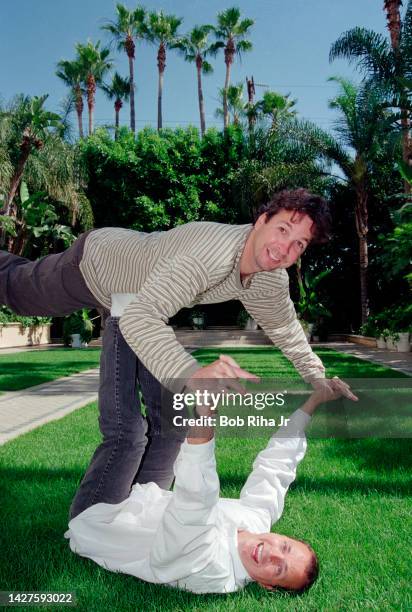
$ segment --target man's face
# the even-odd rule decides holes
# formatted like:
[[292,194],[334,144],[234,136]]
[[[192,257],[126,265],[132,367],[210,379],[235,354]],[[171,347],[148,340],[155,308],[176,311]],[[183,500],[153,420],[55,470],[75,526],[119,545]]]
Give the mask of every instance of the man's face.
[[266,214],[262,214],[257,220],[251,235],[252,241],[251,257],[256,271],[268,271],[279,268],[287,268],[294,264],[303,253],[312,238],[313,221],[308,215],[297,212],[282,209],[268,220]]
[[265,588],[270,589],[277,587],[293,590],[298,590],[307,584],[306,570],[312,558],[312,553],[304,543],[280,534],[272,533],[255,534],[243,531],[238,533],[238,549],[241,561],[251,578]]

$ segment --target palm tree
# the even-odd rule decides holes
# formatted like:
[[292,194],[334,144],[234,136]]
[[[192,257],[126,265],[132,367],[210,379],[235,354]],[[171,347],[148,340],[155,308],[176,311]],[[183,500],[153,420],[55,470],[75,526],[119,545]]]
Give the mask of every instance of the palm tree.
[[[336,126],[338,139],[310,122],[285,115],[280,117],[276,130],[257,129],[249,138],[247,159],[235,178],[235,191],[242,210],[250,206],[255,210],[274,193],[282,189],[303,186],[321,193],[333,178],[331,163],[337,164],[341,171],[340,179],[352,187],[356,195],[355,221],[359,245],[361,304],[362,323],[366,320],[368,311],[367,271],[368,267],[368,207],[371,189],[368,177],[378,160],[389,153],[387,143],[387,132],[390,128],[389,111],[383,107],[381,89],[357,86],[343,79],[333,78],[340,86],[340,92],[331,102],[331,107],[339,110],[341,117]],[[347,147],[354,151],[354,155],[349,152]]]
[[[246,113],[246,106],[243,100],[243,83],[241,82],[236,85],[229,85],[226,95],[227,99],[227,110],[230,118],[231,116],[233,125],[239,125],[241,119]],[[218,108],[215,113],[217,117],[222,117],[224,113],[223,108]],[[225,91],[223,88],[219,90],[220,99],[223,101],[225,95]]]
[[329,102],[330,107],[339,111],[341,116],[336,123],[336,130],[342,143],[354,151],[354,156],[350,157],[335,147],[335,160],[356,192],[355,220],[359,246],[361,309],[361,319],[364,324],[369,314],[367,281],[368,261],[368,204],[370,197],[369,177],[372,165],[377,156],[383,149],[387,140],[388,123],[387,118],[388,112],[383,110],[382,92],[378,89],[368,88],[357,86],[345,79],[336,77],[329,79],[339,83],[340,91],[336,97]]
[[111,67],[113,62],[109,57],[110,51],[107,47],[100,50],[100,40],[95,45],[89,40],[86,45],[79,43],[75,46],[78,56],[78,60],[84,77],[87,90],[87,99],[89,115],[89,123],[88,128],[89,136],[93,131],[93,118],[95,103],[95,98],[96,86],[101,83],[106,73]]
[[245,141],[245,150],[244,159],[234,177],[233,186],[235,197],[242,215],[242,220],[247,223],[261,205],[269,200],[273,194],[283,189],[305,187],[316,193],[323,193],[331,182],[329,174],[330,166],[330,157],[323,150],[320,144],[326,149],[324,143],[319,134],[319,128],[312,123],[292,117],[284,116],[279,118],[279,122],[276,130],[268,130],[264,125],[259,125],[249,133],[249,137]]
[[204,135],[206,128],[204,102],[202,87],[202,74],[210,74],[213,70],[212,65],[205,60],[207,56],[216,54],[217,50],[216,44],[208,44],[208,36],[213,26],[204,25],[194,27],[188,35],[179,39],[175,47],[182,52],[186,61],[195,63],[197,71],[198,100],[199,104],[200,122],[202,136]]
[[57,70],[56,74],[71,90],[72,95],[74,99],[78,122],[79,137],[83,139],[83,127],[82,116],[84,107],[83,100],[84,90],[82,87],[83,78],[82,67],[79,61],[75,61],[61,60],[57,65],[58,70]]
[[0,225],[3,229],[1,241],[3,245],[7,232],[13,237],[9,240],[8,249],[20,255],[27,241],[22,204],[22,184],[27,184],[31,194],[41,193],[43,198],[48,198],[65,206],[71,214],[72,226],[79,219],[82,226],[88,228],[92,226],[92,214],[89,201],[79,190],[79,178],[81,171],[78,152],[76,148],[64,141],[60,134],[60,116],[47,111],[43,106],[48,96],[32,97],[18,96],[7,106],[0,108],[0,157],[2,164],[0,175],[0,191],[4,196],[4,205],[0,213]]
[[229,124],[228,101],[228,89],[230,81],[230,71],[236,54],[240,55],[243,52],[252,50],[252,43],[245,39],[255,21],[247,18],[240,21],[240,10],[236,7],[231,7],[217,14],[217,26],[213,29],[218,43],[218,47],[224,48],[224,53],[226,68],[226,72],[223,99],[223,109],[224,127],[226,128]]
[[158,12],[150,12],[144,28],[145,36],[148,41],[158,45],[157,61],[158,71],[158,130],[162,129],[162,100],[164,73],[166,65],[166,52],[168,48],[174,48],[178,42],[178,29],[184,19],[172,15],[168,15],[160,11]]
[[[386,91],[387,105],[400,109],[400,123],[402,135],[402,154],[404,162],[410,165],[412,161],[409,132],[411,112],[405,80],[411,80],[412,76],[412,1],[408,0],[407,8],[402,22],[399,11],[401,0],[385,0],[384,5],[388,20],[390,33],[391,43],[382,35],[373,31],[357,27],[342,34],[332,46],[330,52],[330,61],[339,58],[346,58],[351,62],[355,62],[364,74],[365,81],[373,86],[379,86]],[[407,183],[404,189],[409,190]]]
[[119,125],[119,114],[123,105],[123,101],[128,101],[130,94],[130,82],[129,78],[123,78],[119,73],[115,72],[109,85],[102,83],[101,88],[109,99],[110,100],[114,100],[115,118],[115,139],[117,140]]
[[133,10],[129,10],[123,5],[119,3],[116,5],[117,21],[110,21],[103,25],[102,29],[110,33],[114,41],[116,41],[118,50],[124,50],[127,54],[129,66],[130,102],[130,128],[135,133],[135,99],[134,70],[135,48],[135,40],[144,38],[144,24],[146,16],[146,11],[141,5]]
[[42,106],[49,95],[44,95],[40,97],[23,98],[20,105],[17,109],[14,117],[9,113],[2,113],[2,118],[5,119],[9,118],[12,122],[19,124],[21,130],[18,155],[11,180],[4,206],[0,213],[4,215],[11,216],[15,213],[14,199],[20,184],[29,156],[33,150],[41,150],[44,146],[44,141],[48,136],[48,129],[51,127],[58,127],[60,119],[58,115],[45,110]]
[[289,100],[290,94],[283,95],[273,91],[265,91],[262,100],[258,102],[256,106],[261,113],[270,117],[272,122],[272,129],[275,129],[280,117],[289,116],[293,116],[297,113],[293,109],[297,103],[297,99]]

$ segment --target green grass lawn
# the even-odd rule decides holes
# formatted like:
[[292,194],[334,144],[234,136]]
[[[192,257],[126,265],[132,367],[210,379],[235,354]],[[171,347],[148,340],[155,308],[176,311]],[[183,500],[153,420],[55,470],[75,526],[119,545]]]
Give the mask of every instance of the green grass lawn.
[[0,355],[0,391],[15,391],[39,384],[49,382],[55,379],[77,373],[95,367],[99,366],[100,348],[94,348],[80,349],[63,348],[59,349],[29,351]]
[[[412,608],[410,558],[410,537],[412,525],[412,488],[411,484],[412,444],[408,439],[310,440],[308,452],[286,501],[284,514],[275,527],[276,531],[308,540],[319,554],[321,565],[320,579],[308,593],[295,597],[280,593],[270,594],[256,585],[250,585],[241,593],[226,595],[195,595],[144,583],[130,576],[111,573],[71,553],[63,534],[67,526],[67,512],[78,483],[99,439],[96,404],[84,408],[8,443],[0,449],[1,537],[0,590],[77,591],[78,610],[151,611],[211,610],[216,611],[329,610],[407,610]],[[256,454],[266,444],[263,439],[220,438],[217,445],[217,456],[223,496],[237,496]],[[272,349],[227,349],[244,367],[261,374],[290,374],[294,371]],[[322,357],[330,373],[352,378],[358,366],[366,377],[383,376],[380,367],[327,351]],[[198,353],[204,363],[216,359],[217,351],[203,350]]]

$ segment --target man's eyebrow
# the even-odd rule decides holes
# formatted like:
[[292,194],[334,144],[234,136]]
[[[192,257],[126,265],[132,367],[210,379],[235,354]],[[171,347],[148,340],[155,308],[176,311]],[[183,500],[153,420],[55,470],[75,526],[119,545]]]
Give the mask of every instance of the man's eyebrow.
[[[288,228],[293,229],[293,225],[290,221],[282,220],[284,221],[280,221],[288,226]],[[310,244],[311,238],[303,237],[301,240],[306,242],[306,245]]]

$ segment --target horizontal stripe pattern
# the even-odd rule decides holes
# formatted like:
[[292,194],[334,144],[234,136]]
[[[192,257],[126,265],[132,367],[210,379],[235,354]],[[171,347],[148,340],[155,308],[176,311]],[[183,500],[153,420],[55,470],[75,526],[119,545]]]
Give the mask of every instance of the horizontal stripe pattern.
[[177,342],[173,329],[167,325],[169,319],[182,308],[200,304],[220,303],[229,300],[238,299],[271,339],[293,363],[305,380],[325,375],[323,365],[310,349],[302,329],[296,318],[295,310],[289,295],[289,279],[285,269],[258,273],[251,277],[247,286],[243,286],[240,279],[240,257],[252,225],[233,226],[209,222],[194,222],[179,226],[166,232],[155,232],[148,234],[120,228],[105,228],[92,232],[87,238],[80,268],[90,290],[103,306],[110,310],[112,293],[133,293],[135,297],[120,318],[120,328],[126,340],[142,362],[170,390],[180,390],[182,384],[175,381],[189,377],[201,365]]

